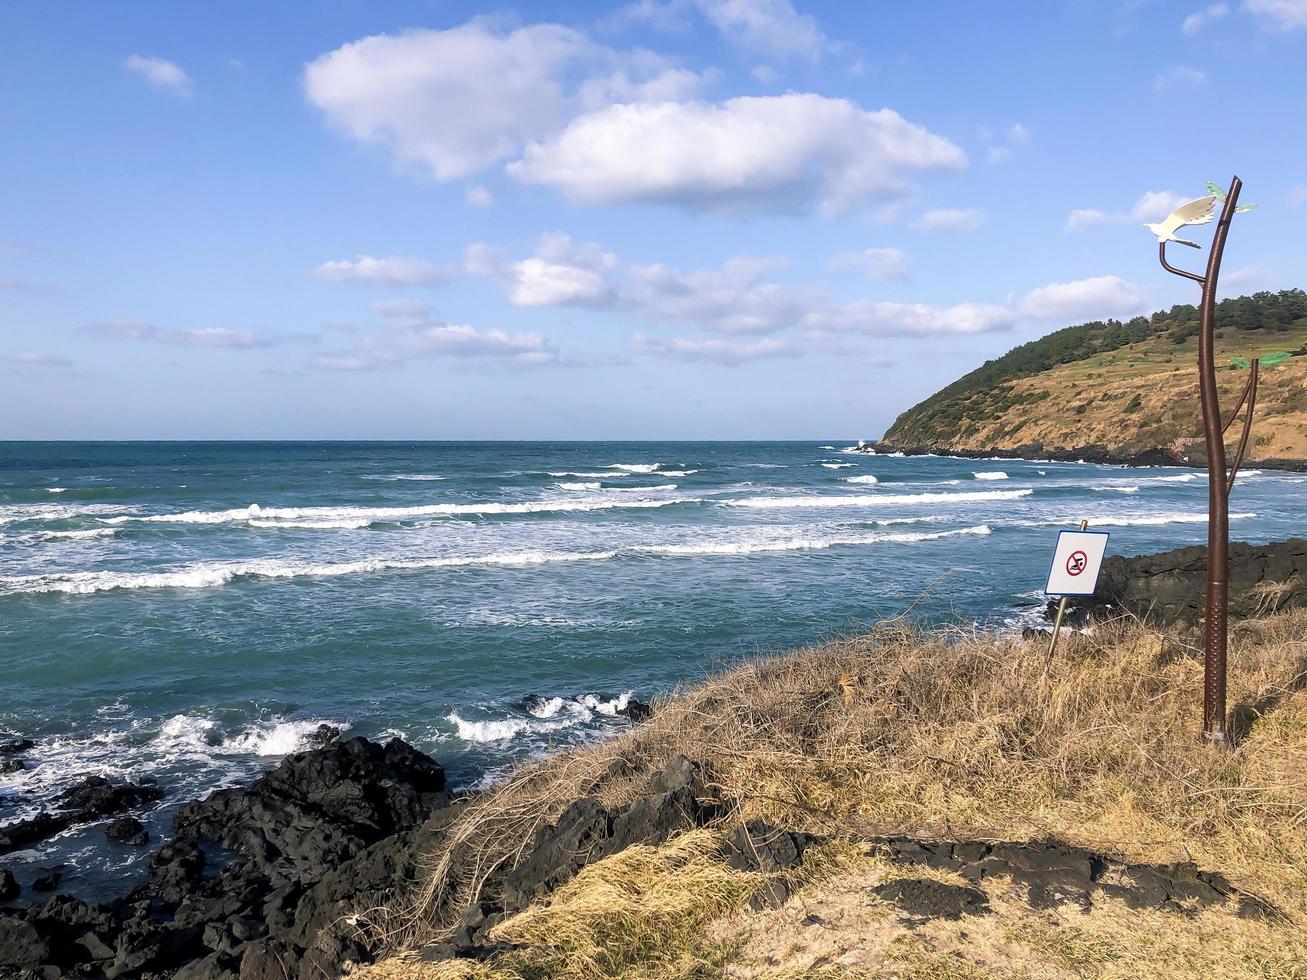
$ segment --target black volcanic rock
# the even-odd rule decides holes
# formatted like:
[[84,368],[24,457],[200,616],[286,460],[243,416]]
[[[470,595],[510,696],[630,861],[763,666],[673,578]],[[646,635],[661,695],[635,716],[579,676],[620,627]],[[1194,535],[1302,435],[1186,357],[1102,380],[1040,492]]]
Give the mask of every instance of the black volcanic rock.
[[[1128,612],[1151,622],[1196,624],[1202,616],[1205,590],[1206,547],[1196,546],[1129,558],[1113,556],[1104,560],[1097,590],[1092,597],[1070,599],[1068,609],[1071,624],[1079,625],[1089,620]],[[1300,538],[1260,545],[1232,542],[1230,546],[1230,617],[1245,618],[1285,609],[1307,607],[1307,540]]]
[[106,837],[110,840],[136,845],[143,845],[148,842],[149,836],[140,821],[130,816],[125,816],[110,822],[105,829]]
[[20,887],[11,872],[5,869],[0,869],[0,902],[6,902],[16,897],[20,894]]
[[35,744],[32,740],[24,738],[8,738],[10,739],[0,740],[0,756],[8,756],[20,754],[34,748]]

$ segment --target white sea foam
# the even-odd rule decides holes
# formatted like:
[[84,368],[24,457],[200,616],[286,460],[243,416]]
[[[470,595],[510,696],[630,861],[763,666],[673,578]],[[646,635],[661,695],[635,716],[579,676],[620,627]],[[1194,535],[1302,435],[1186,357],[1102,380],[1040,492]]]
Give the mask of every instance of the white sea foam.
[[456,712],[448,715],[447,720],[455,725],[458,737],[463,740],[481,743],[506,741],[531,728],[531,723],[524,719],[514,719],[479,721],[465,721]]
[[248,522],[251,527],[270,529],[361,529],[370,527],[374,522],[367,518],[342,518],[343,519],[275,520],[257,520],[253,519]]
[[446,477],[434,474],[412,473],[402,473],[398,474],[381,474],[365,475],[363,479],[386,481],[409,481],[422,482],[441,481],[446,479]]
[[98,529],[64,530],[51,530],[35,531],[9,535],[0,533],[0,543],[9,542],[25,545],[64,541],[79,541],[100,538],[113,537],[117,533],[116,529],[108,528]]
[[[109,571],[51,573],[0,577],[0,594],[43,593],[90,594],[109,591],[149,588],[209,588],[222,586],[239,579],[290,579],[481,566],[521,567],[580,561],[606,561],[625,555],[676,556],[749,554],[762,552],[828,548],[842,544],[863,544],[876,542],[928,540],[957,533],[989,533],[985,526],[957,531],[917,535],[881,534],[811,538],[760,539],[755,536],[721,542],[701,542],[691,545],[637,545],[602,551],[524,551],[465,556],[412,557],[381,557],[334,563],[295,562],[269,558],[238,562],[204,562],[165,571],[139,572]],[[887,524],[916,520],[902,517],[877,523]],[[932,516],[919,519],[925,521],[937,519]]]
[[61,487],[50,487],[52,488],[47,488],[47,492],[56,494],[61,493],[67,492],[67,488]]
[[1113,492],[1127,494],[1131,494],[1140,492],[1140,487],[1136,485],[1128,485],[1126,486],[1104,486],[1091,488],[1096,491],[1101,492]]
[[554,477],[568,477],[596,479],[613,479],[629,477],[634,474],[623,472],[613,472],[609,471],[597,472],[565,471],[547,471],[547,475]]
[[996,491],[968,491],[953,493],[889,494],[871,494],[855,496],[820,496],[753,497],[718,501],[723,505],[767,509],[861,507],[934,503],[947,504],[1019,499],[1033,494],[1033,489]]
[[699,469],[665,470],[660,468],[655,475],[661,477],[683,477],[692,475],[698,473]]
[[511,515],[560,512],[580,512],[620,508],[648,508],[702,502],[697,498],[686,498],[651,500],[618,500],[601,497],[580,498],[509,503],[492,502],[468,504],[447,503],[401,507],[302,507],[280,508],[252,504],[245,508],[215,511],[192,511],[163,514],[124,514],[98,518],[104,523],[116,525],[132,522],[191,524],[261,523],[260,527],[295,526],[288,523],[313,521],[336,522],[329,526],[361,526],[356,522],[399,521],[428,516],[462,516]]
[[836,448],[831,445],[823,445],[818,447],[819,449],[828,450],[833,450]]
[[0,576],[0,594],[57,592],[75,594],[87,594],[120,589],[160,588],[205,588],[225,585],[236,579],[251,578],[286,579],[304,577],[324,577],[376,573],[393,570],[413,570],[475,566],[527,566],[561,562],[608,559],[616,556],[618,551],[572,552],[524,551],[473,556],[404,558],[374,558],[335,563],[313,563],[263,559],[241,562],[198,563],[169,571],[147,572],[78,572],[12,576]]
[[658,463],[646,464],[627,464],[619,463],[617,464],[610,464],[605,468],[619,470],[630,473],[648,474],[657,471],[662,464]]
[[1145,478],[1151,481],[1158,482],[1190,482],[1198,479],[1198,475],[1192,472],[1174,475],[1151,477]]
[[768,540],[729,541],[717,543],[701,542],[693,544],[648,546],[637,549],[643,553],[683,556],[740,555],[805,550],[823,550],[836,547],[885,543],[912,543],[968,535],[990,535],[991,527],[983,525],[938,532],[895,532],[858,535],[834,535],[818,538],[783,538]]
[[[1085,517],[1091,529],[1102,526],[1162,526],[1172,524],[1199,524],[1207,522],[1208,517],[1205,512],[1172,512],[1168,513],[1128,516],[1104,515]],[[1039,520],[1005,522],[1013,526],[1038,527],[1045,526],[1070,526],[1082,519],[1081,515]],[[1252,519],[1259,516],[1253,512],[1229,514],[1230,520]]]
[[842,463],[822,462],[820,465],[825,468],[834,469],[848,468],[853,466],[856,464],[848,463]]
[[973,473],[973,477],[977,480],[1005,480],[1009,478],[1008,472],[1000,471],[982,471]]
[[843,478],[844,482],[855,484],[875,484],[879,482],[876,476],[870,474],[862,475]]
[[274,719],[266,723],[253,725],[236,735],[226,739],[218,746],[219,750],[228,753],[246,753],[262,756],[281,756],[303,751],[312,746],[311,738],[321,726],[328,725],[343,731],[350,727],[347,723],[333,722],[320,719],[303,719],[290,721]]
[[559,489],[570,491],[596,491],[601,489],[601,483],[597,482],[561,482],[557,484]]

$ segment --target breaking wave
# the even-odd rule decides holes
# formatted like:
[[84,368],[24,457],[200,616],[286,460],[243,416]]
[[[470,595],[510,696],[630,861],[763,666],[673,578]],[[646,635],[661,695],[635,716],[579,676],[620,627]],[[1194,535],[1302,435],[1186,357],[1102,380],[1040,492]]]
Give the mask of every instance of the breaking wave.
[[858,507],[931,503],[945,504],[1018,499],[1031,495],[1034,490],[1028,489],[996,491],[967,491],[954,493],[888,494],[872,494],[853,496],[753,497],[719,501],[725,505],[764,509],[815,508],[830,507]]

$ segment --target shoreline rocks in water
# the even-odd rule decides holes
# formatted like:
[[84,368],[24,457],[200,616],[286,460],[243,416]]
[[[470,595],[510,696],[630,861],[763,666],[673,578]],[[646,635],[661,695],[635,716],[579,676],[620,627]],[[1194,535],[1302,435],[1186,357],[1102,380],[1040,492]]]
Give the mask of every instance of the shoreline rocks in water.
[[[0,976],[121,978],[171,976],[193,980],[278,980],[339,975],[347,962],[369,962],[370,952],[353,914],[389,904],[417,879],[420,856],[432,849],[464,803],[448,790],[442,766],[398,738],[384,745],[356,738],[290,756],[245,788],[222,790],[182,808],[176,819],[173,838],[150,854],[149,882],[108,903],[93,906],[64,894],[24,907],[0,908]],[[466,912],[454,943],[428,956],[470,955],[484,946],[489,926],[572,877],[585,864],[635,843],[656,843],[715,818],[720,810],[705,791],[698,766],[679,758],[651,779],[649,794],[611,812],[591,798],[576,801],[553,826],[543,827],[517,866],[497,872],[490,883],[494,897]],[[101,800],[106,788],[98,782],[70,791],[70,798]],[[0,891],[16,889],[11,877],[0,877]],[[107,787],[120,799],[129,798],[123,787]]]
[[[1129,613],[1153,623],[1197,624],[1203,615],[1207,549],[1201,545],[1130,558],[1111,556],[1104,560],[1097,589],[1093,597],[1072,597],[1068,604],[1068,625],[1082,626],[1092,619]],[[1296,538],[1259,545],[1232,541],[1230,548],[1230,617],[1246,618],[1292,608],[1307,607],[1307,539]],[[1057,604],[1051,600],[1047,608],[1050,620]]]

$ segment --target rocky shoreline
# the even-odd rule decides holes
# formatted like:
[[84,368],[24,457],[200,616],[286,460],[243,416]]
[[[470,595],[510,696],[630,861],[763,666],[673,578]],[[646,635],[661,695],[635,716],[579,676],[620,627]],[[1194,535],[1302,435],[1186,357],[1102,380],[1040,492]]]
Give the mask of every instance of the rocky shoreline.
[[[398,905],[417,883],[423,856],[433,850],[471,797],[452,794],[438,763],[397,738],[384,745],[356,737],[290,756],[247,788],[223,790],[183,808],[176,821],[175,838],[150,855],[150,882],[111,902],[94,907],[63,894],[24,908],[0,909],[0,976],[37,980],[65,977],[201,980],[315,980],[336,977],[385,953],[372,926],[387,924],[377,910]],[[578,798],[552,823],[540,827],[516,863],[493,870],[476,905],[441,910],[454,925],[445,938],[417,950],[420,959],[489,958],[505,950],[489,936],[495,924],[572,879],[583,867],[635,844],[659,844],[684,831],[718,821],[730,813],[701,764],[677,755],[648,779],[648,793],[610,810],[595,795]],[[1235,902],[1240,916],[1268,918],[1278,914],[1267,902],[1192,864],[1132,865],[1055,840],[1015,843],[944,841],[898,836],[865,840],[867,850],[897,864],[955,871],[973,884],[998,875],[1020,884],[1032,908],[1051,908],[1067,902],[1088,910],[1103,894],[1142,907],[1188,915],[1197,907]],[[769,876],[750,903],[757,909],[784,904],[798,885],[785,872],[802,864],[805,851],[823,838],[752,822],[735,826],[722,840],[722,856],[732,867]],[[899,877],[875,891],[910,923],[992,914],[983,890],[925,877]],[[110,787],[118,800],[127,801],[134,789]]]
[[[1068,624],[1081,627],[1092,620],[1128,613],[1152,623],[1197,625],[1203,613],[1207,549],[1203,546],[1193,546],[1160,553],[1131,557],[1111,556],[1104,560],[1096,592],[1092,597],[1072,598],[1068,604]],[[1307,539],[1293,538],[1283,541],[1257,545],[1240,542],[1230,543],[1230,618],[1239,619],[1307,606]],[[1048,603],[1050,619],[1057,603]]]
[[[1101,445],[1091,445],[1070,449],[1047,447],[1037,442],[1011,449],[993,448],[978,450],[943,446],[903,445],[881,440],[865,444],[850,450],[880,455],[899,454],[906,456],[950,456],[967,459],[1009,459],[1035,462],[1046,461],[1132,466],[1168,466],[1206,469],[1206,463],[1201,454],[1190,455],[1169,447],[1128,454],[1116,453]],[[1307,473],[1307,460],[1270,458],[1248,461],[1245,466]]]

